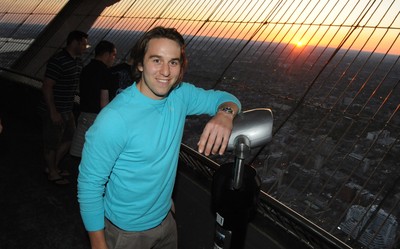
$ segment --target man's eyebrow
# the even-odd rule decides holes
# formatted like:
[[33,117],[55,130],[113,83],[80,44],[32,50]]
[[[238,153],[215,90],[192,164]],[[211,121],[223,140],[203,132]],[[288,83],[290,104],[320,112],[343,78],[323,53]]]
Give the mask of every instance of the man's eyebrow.
[[[164,58],[160,55],[149,55],[149,58]],[[175,57],[177,58],[173,58],[168,61],[180,61],[181,60],[180,57]]]
[[149,58],[160,58],[162,56],[156,55],[150,55]]

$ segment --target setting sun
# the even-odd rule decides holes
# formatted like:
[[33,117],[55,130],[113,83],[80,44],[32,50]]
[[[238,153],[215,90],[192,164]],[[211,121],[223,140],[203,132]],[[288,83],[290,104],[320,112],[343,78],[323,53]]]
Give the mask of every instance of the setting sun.
[[303,46],[303,42],[302,41],[298,41],[296,44],[297,47],[302,47]]

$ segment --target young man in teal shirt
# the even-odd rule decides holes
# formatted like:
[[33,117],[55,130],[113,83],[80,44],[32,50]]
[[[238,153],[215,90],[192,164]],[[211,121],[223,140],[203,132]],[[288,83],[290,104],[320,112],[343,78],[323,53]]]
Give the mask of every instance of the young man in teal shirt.
[[86,140],[79,169],[78,186],[78,197],[82,217],[90,238],[92,248],[110,249],[115,248],[135,248],[148,249],[165,248],[177,249],[177,231],[175,221],[170,212],[172,205],[171,197],[175,181],[180,147],[186,116],[191,115],[207,114],[213,117],[206,125],[198,143],[198,151],[206,155],[215,154],[223,154],[227,146],[235,115],[240,111],[240,103],[237,98],[226,92],[202,89],[181,81],[186,67],[184,38],[175,29],[169,28],[157,27],[144,34],[134,47],[134,69],[136,69],[137,81],[119,95],[101,111],[93,125],[86,134]]

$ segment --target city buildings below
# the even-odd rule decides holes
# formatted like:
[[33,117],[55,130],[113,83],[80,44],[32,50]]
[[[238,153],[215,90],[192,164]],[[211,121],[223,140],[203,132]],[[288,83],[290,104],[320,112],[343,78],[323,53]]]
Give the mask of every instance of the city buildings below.
[[367,248],[372,249],[392,248],[395,241],[398,224],[394,215],[389,214],[382,209],[378,209],[378,205],[373,205],[369,207],[364,207],[357,205],[353,205],[349,210],[344,221],[340,225],[338,229],[352,238],[356,240]]

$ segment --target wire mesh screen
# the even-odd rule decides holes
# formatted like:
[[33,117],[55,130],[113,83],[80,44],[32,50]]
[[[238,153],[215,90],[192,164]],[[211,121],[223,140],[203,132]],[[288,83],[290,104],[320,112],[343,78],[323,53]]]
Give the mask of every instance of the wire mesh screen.
[[[226,90],[234,94],[241,100],[244,110],[260,107],[272,108],[274,115],[274,139],[266,147],[254,149],[248,163],[256,168],[262,180],[262,189],[265,194],[286,206],[350,246],[356,248],[398,248],[399,242],[400,181],[399,144],[400,124],[400,61],[400,1],[304,0],[283,1],[279,0],[262,1],[248,0],[158,0],[134,1],[122,0],[105,9],[88,32],[92,50],[97,42],[104,39],[114,42],[118,50],[118,62],[126,59],[131,48],[142,32],[159,25],[177,28],[186,38],[189,67],[184,79],[201,87]],[[49,20],[53,15],[38,10],[40,6],[49,5],[54,14],[62,5],[60,1],[37,1],[35,6],[17,8],[30,11],[16,14],[17,5],[9,4],[0,11],[0,25],[10,25],[0,44],[1,55],[12,44],[26,48],[28,41],[13,42],[26,27],[36,35],[41,31],[31,26],[31,20]],[[195,149],[207,117],[189,117],[185,130],[184,143]],[[216,162],[223,163],[232,159],[232,155],[210,157]],[[93,53],[88,53],[84,59],[88,61]],[[2,61],[2,66],[7,67],[7,63]]]
[[51,0],[35,0],[25,1],[17,0],[15,1],[3,0],[0,5],[0,26],[1,30],[0,39],[0,67],[5,68],[9,68],[14,62],[31,44],[34,40],[61,9],[68,0],[61,0],[57,1]]

